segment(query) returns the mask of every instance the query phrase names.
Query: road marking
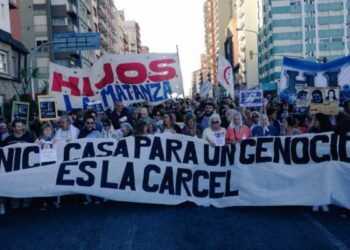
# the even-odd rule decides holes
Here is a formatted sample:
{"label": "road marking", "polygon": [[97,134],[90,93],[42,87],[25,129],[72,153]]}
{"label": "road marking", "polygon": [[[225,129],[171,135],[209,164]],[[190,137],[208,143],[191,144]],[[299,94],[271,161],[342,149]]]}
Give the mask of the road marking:
{"label": "road marking", "polygon": [[339,249],[342,250],[349,250],[349,247],[347,246],[340,240],[330,232],[320,223],[313,217],[309,214],[308,214],[303,211],[302,213],[304,217],[306,217],[307,220],[312,223],[315,228],[321,232],[326,239],[327,239],[335,246]]}

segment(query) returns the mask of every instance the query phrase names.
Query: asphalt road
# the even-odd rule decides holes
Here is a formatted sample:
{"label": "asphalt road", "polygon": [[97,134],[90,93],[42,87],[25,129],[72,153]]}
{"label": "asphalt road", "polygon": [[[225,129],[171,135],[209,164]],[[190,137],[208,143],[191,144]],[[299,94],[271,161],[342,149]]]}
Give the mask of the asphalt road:
{"label": "asphalt road", "polygon": [[6,215],[0,216],[0,249],[125,249],[259,249],[350,249],[350,211],[332,206],[330,212],[312,212],[310,207],[239,207],[220,209],[209,207],[197,207],[188,203],[177,206],[169,206],[108,202],[97,205],[90,205],[84,206],[78,201],[66,204],[60,209],[50,208],[46,211],[40,211],[35,207],[25,211],[9,211]]}

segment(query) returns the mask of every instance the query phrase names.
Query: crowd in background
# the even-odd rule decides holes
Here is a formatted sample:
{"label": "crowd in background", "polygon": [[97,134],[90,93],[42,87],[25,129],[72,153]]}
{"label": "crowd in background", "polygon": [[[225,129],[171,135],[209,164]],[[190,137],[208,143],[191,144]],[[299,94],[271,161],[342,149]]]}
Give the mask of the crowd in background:
{"label": "crowd in background", "polygon": [[[268,136],[288,136],[309,133],[335,132],[341,135],[350,135],[350,100],[344,101],[344,108],[335,116],[331,116],[320,113],[314,115],[297,113],[294,106],[284,102],[279,102],[269,96],[265,97],[263,107],[253,108],[242,108],[239,104],[239,100],[226,97],[219,101],[209,98],[201,98],[198,94],[195,99],[182,99],[170,100],[157,106],[150,106],[146,104],[137,104],[126,106],[120,101],[115,102],[114,109],[101,113],[93,110],[75,111],[63,114],[55,121],[41,122],[37,117],[33,117],[27,130],[19,119],[8,123],[4,122],[0,124],[0,142],[2,147],[16,143],[25,142],[34,142],[42,145],[60,142],[64,143],[81,138],[111,138],[119,140],[128,136],[135,136],[153,134],[181,134],[205,139],[211,146],[216,146],[215,133],[219,132],[224,134],[224,144],[239,143],[243,140],[253,137]],[[87,196],[87,203],[91,202],[91,197]],[[24,199],[23,206],[28,206]],[[55,203],[59,203],[59,197]]]}
{"label": "crowd in background", "polygon": [[114,109],[99,113],[93,110],[77,111],[62,114],[58,120],[47,122],[41,122],[37,117],[33,117],[27,130],[21,121],[15,120],[10,123],[0,123],[0,139],[1,147],[20,142],[36,142],[40,144],[47,142],[67,142],[79,138],[112,138],[119,140],[127,136],[168,133],[181,134],[205,139],[214,146],[213,134],[218,131],[225,132],[225,144],[240,142],[251,137],[289,135],[294,135],[306,133],[319,133],[332,131],[344,135],[350,132],[350,101],[345,101],[344,108],[337,116],[331,116],[320,113],[314,115],[295,113],[295,106],[273,100],[269,95],[265,100],[263,107],[253,108],[242,108],[239,104],[239,100],[226,97],[218,102],[213,99],[204,99],[199,96],[194,99],[182,99],[170,100],[157,106],[149,106],[145,104],[135,104],[127,107],[120,101],[115,102]]}

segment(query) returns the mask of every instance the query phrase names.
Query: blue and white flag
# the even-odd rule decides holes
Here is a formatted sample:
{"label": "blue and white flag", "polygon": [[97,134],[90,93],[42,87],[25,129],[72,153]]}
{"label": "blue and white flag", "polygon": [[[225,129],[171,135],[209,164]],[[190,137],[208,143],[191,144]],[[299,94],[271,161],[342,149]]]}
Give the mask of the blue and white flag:
{"label": "blue and white flag", "polygon": [[340,102],[341,106],[345,99],[350,98],[350,55],[330,62],[321,64],[299,59],[284,57],[283,63],[281,71],[280,85],[279,89],[281,93],[288,93],[290,96],[294,94],[296,95],[296,90],[298,86],[313,87],[339,87],[340,93]]}
{"label": "blue and white flag", "polygon": [[200,90],[200,96],[203,97],[207,97],[207,96],[212,89],[212,85],[208,80],[206,81],[201,85]]}
{"label": "blue and white flag", "polygon": [[218,71],[217,75],[218,83],[222,85],[232,98],[234,98],[234,81],[233,72],[231,64],[227,61],[225,57],[220,54],[218,56]]}

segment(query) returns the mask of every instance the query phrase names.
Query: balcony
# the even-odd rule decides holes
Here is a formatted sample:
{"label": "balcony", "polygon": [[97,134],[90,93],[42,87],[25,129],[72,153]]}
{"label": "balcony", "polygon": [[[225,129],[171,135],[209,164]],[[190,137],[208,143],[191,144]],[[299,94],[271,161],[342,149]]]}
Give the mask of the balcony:
{"label": "balcony", "polygon": [[103,20],[99,20],[98,24],[99,28],[100,31],[104,33],[108,33],[109,30],[107,25]]}
{"label": "balcony", "polygon": [[16,9],[18,5],[17,4],[17,0],[9,0],[9,5],[10,9]]}
{"label": "balcony", "polygon": [[107,36],[102,33],[100,33],[101,43],[102,45],[106,47],[107,46],[108,48],[109,44],[109,41]]}
{"label": "balcony", "polygon": [[107,7],[106,2],[106,0],[98,0],[98,8],[100,8],[102,6]]}
{"label": "balcony", "polygon": [[68,14],[77,15],[77,8],[75,4],[71,3],[67,3],[67,12]]}
{"label": "balcony", "polygon": [[101,20],[102,19],[106,20],[108,15],[108,13],[106,9],[101,5],[102,6],[98,6],[98,16]]}

